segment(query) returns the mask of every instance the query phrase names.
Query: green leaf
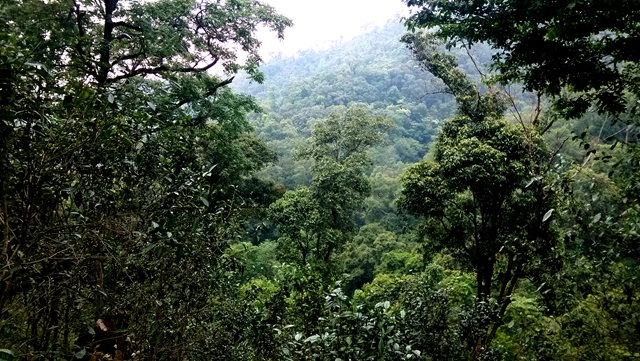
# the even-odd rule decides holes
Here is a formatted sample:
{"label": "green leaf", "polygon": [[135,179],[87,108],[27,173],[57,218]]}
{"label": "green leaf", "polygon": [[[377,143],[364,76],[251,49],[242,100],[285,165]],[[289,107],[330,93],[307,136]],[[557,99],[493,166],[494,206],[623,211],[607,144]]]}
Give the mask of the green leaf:
{"label": "green leaf", "polygon": [[83,347],[80,351],[75,354],[75,357],[78,359],[82,359],[86,354],[86,349],[84,348]]}
{"label": "green leaf", "polygon": [[313,335],[304,340],[305,343],[311,342],[312,343],[316,342],[319,338],[321,336],[317,335]]}
{"label": "green leaf", "polygon": [[554,210],[553,208],[551,209],[544,214],[542,221],[544,222],[548,220],[551,216]]}
{"label": "green leaf", "polygon": [[200,197],[200,199],[205,206],[205,207],[209,207],[209,201],[203,197]]}
{"label": "green leaf", "polygon": [[150,251],[157,246],[155,245],[157,244],[152,243],[147,246],[142,250],[142,254],[145,254]]}
{"label": "green leaf", "polygon": [[598,222],[601,218],[601,213],[599,213],[595,215],[593,219],[592,223],[594,223]]}
{"label": "green leaf", "polygon": [[191,230],[192,233],[195,233],[197,230],[200,224],[200,218],[196,217],[193,222]]}

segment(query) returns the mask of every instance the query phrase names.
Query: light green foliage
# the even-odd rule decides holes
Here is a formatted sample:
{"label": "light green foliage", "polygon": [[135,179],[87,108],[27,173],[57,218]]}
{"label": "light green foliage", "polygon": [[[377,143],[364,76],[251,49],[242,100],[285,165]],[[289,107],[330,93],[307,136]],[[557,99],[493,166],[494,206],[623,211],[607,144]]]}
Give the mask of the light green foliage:
{"label": "light green foliage", "polygon": [[[475,303],[473,288],[473,276],[456,271],[451,273],[435,263],[425,266],[424,272],[416,275],[396,275],[378,274],[373,282],[355,293],[354,300],[362,304],[361,309],[365,310],[369,307],[382,305],[391,309],[389,320],[394,322],[395,332],[399,344],[407,344],[420,351],[417,355],[427,359],[466,359],[473,353],[465,349],[465,339],[475,337],[489,319],[487,312]],[[496,354],[488,353],[484,356],[491,360]]]}
{"label": "light green foliage", "polygon": [[249,302],[250,306],[255,308],[259,312],[265,313],[271,310],[267,309],[270,305],[269,303],[279,290],[278,283],[274,281],[270,281],[263,277],[259,277],[250,280],[250,281],[242,285],[240,292],[240,296]]}
{"label": "light green foliage", "polygon": [[600,294],[590,294],[572,310],[558,319],[563,328],[563,336],[568,338],[572,347],[566,353],[579,358],[598,358],[608,360],[619,360],[627,358],[634,358],[640,356],[640,345],[635,334],[639,323],[638,318],[638,303],[633,301],[633,296],[619,287],[613,287]]}
{"label": "light green foliage", "polygon": [[358,303],[368,303],[373,304],[393,300],[396,298],[395,293],[398,292],[398,288],[402,281],[407,278],[412,278],[410,276],[387,274],[379,274],[369,283],[363,286],[362,289],[356,291],[354,298]]}
{"label": "light green foliage", "polygon": [[278,242],[279,252],[282,258],[300,262],[304,265],[308,263],[313,254],[319,252],[318,247],[320,246],[314,243],[319,242],[320,234],[323,230],[321,227],[322,216],[319,210],[319,206],[311,196],[308,188],[304,187],[293,191],[286,192],[284,196],[275,202],[270,206],[269,211],[271,221],[275,223],[280,234]]}
{"label": "light green foliage", "polygon": [[[633,359],[640,356],[640,347],[634,334],[638,324],[638,312],[637,295],[630,291],[620,277],[624,274],[628,276],[635,271],[622,264],[618,264],[609,270],[612,276],[609,281],[596,285],[589,295],[573,301],[563,312],[550,316],[544,314],[544,308],[532,298],[517,296],[508,308],[504,319],[505,323],[498,332],[496,340],[497,347],[505,349],[510,360],[529,359],[587,359],[620,360]],[[582,266],[589,269],[589,263]]]}
{"label": "light green foliage", "polygon": [[412,253],[399,251],[391,251],[383,254],[381,260],[381,264],[378,270],[379,273],[390,273],[411,274],[420,271],[422,267],[422,255],[416,252]]}
{"label": "light green foliage", "polygon": [[244,279],[249,280],[255,279],[260,277],[273,278],[277,264],[276,259],[276,243],[271,241],[260,242],[257,246],[248,242],[244,242],[233,244],[227,252],[233,257],[241,259],[244,261]]}
{"label": "light green foliage", "polygon": [[364,205],[364,210],[362,216],[362,220],[369,224],[378,222],[386,228],[396,232],[400,231],[404,222],[398,215],[397,209],[395,203],[400,187],[395,174],[388,174],[379,174],[369,177],[369,181],[371,185],[371,196],[366,199]]}
{"label": "light green foliage", "polygon": [[313,262],[319,264],[328,262],[335,251],[341,248],[355,230],[354,213],[361,208],[365,199],[370,194],[370,185],[363,172],[372,164],[366,152],[369,148],[383,141],[383,137],[391,127],[390,121],[384,118],[371,116],[361,108],[348,109],[344,114],[332,114],[326,119],[316,124],[310,146],[301,148],[298,157],[313,160],[312,170],[313,178],[310,186],[287,192],[284,197],[273,204],[270,209],[271,218],[280,233],[279,246],[285,259],[291,259],[302,264]]}
{"label": "light green foliage", "polygon": [[241,297],[244,304],[247,325],[246,329],[239,329],[237,335],[240,341],[247,343],[248,359],[268,360],[289,358],[291,354],[288,343],[294,340],[299,341],[300,337],[295,334],[310,335],[317,330],[322,316],[326,313],[325,302],[325,285],[322,281],[321,275],[308,265],[302,266],[283,264],[275,268],[274,280],[259,278],[252,280],[243,286]]}
{"label": "light green foliage", "polygon": [[[423,73],[411,62],[410,55],[398,40],[404,30],[399,22],[391,21],[383,26],[349,41],[322,51],[304,51],[294,57],[276,57],[260,67],[266,76],[265,84],[250,83],[244,79],[236,79],[232,86],[261,100],[266,113],[252,117],[252,123],[261,137],[277,152],[280,159],[279,164],[267,168],[265,173],[290,189],[310,183],[308,167],[292,160],[295,151],[310,135],[314,123],[334,112],[342,112],[347,108],[362,107],[372,114],[395,120],[396,129],[389,135],[389,144],[375,147],[371,153],[374,163],[372,174],[393,178],[389,172],[393,170],[395,179],[407,165],[417,161],[426,153],[428,145],[434,138],[441,120],[453,114],[456,105],[453,99],[439,93],[440,89],[434,88],[432,76]],[[483,63],[489,60],[491,51],[485,47],[479,47],[475,52]],[[473,63],[467,60],[462,66],[469,74],[475,74]]]}
{"label": "light green foliage", "polygon": [[[506,353],[510,359],[515,360],[521,359],[524,355],[532,347],[535,342],[531,336],[535,334],[535,330],[539,331],[543,328],[547,332],[552,332],[553,329],[558,327],[554,320],[543,316],[535,300],[531,298],[515,297],[507,309],[503,320],[504,324],[499,330],[496,336],[496,347],[505,349]],[[540,355],[542,356],[545,352],[541,350]]]}
{"label": "light green foliage", "polygon": [[340,271],[348,277],[348,283],[343,287],[346,294],[351,294],[356,289],[373,280],[376,274],[388,272],[389,273],[405,274],[401,271],[412,271],[406,273],[418,273],[422,267],[422,256],[416,252],[415,244],[385,229],[380,223],[370,223],[361,227],[357,235],[350,241],[345,244],[341,252],[336,258]]}
{"label": "light green foliage", "polygon": [[473,274],[464,272],[457,270],[444,270],[444,277],[440,283],[440,286],[448,291],[450,295],[452,304],[462,306],[471,307],[477,299],[475,298],[477,287],[476,280]]}

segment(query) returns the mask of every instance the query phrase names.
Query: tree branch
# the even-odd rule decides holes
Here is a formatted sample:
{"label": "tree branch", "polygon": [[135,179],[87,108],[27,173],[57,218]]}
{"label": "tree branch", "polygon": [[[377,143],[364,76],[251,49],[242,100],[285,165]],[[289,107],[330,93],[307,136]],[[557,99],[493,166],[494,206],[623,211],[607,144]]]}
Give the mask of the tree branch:
{"label": "tree branch", "polygon": [[482,72],[479,67],[475,59],[470,52],[470,46],[469,46],[463,41],[462,40],[463,47],[465,50],[468,56],[472,62],[476,70],[483,79],[485,78],[485,73]]}
{"label": "tree branch", "polygon": [[[541,96],[542,94],[538,92],[537,95],[537,101],[535,111],[533,115],[533,117],[531,121],[531,124],[535,126],[541,112]],[[545,131],[549,129],[550,125],[549,126],[540,134],[544,134]],[[550,122],[551,125],[554,122]]]}
{"label": "tree branch", "polygon": [[171,68],[164,65],[152,68],[143,68],[137,69],[125,74],[117,76],[113,78],[107,80],[108,83],[113,83],[122,80],[131,78],[140,75],[147,75],[158,74],[169,71],[182,73],[203,72],[211,68],[217,64],[219,59],[217,58],[210,63],[204,66],[199,68],[195,67],[175,68]]}
{"label": "tree branch", "polygon": [[[202,95],[202,98],[206,98],[211,96],[215,94],[219,88],[220,88],[226,85],[231,84],[235,77],[231,77],[217,84],[211,89],[209,89],[206,93]],[[191,99],[184,99],[177,103],[175,107],[179,107],[186,104],[191,102],[195,100]]]}
{"label": "tree branch", "polygon": [[80,9],[80,5],[79,5],[76,0],[73,1],[74,7],[70,10],[76,15],[76,24],[78,28],[78,39],[75,47],[82,61],[82,64],[89,73],[94,76],[98,76],[94,69],[91,62],[83,48],[83,39],[85,38],[86,34],[85,30],[82,24],[83,18],[87,14]]}
{"label": "tree branch", "polygon": [[143,29],[137,26],[132,25],[125,22],[118,21],[120,22],[112,22],[112,26],[115,28],[116,27],[123,27],[141,32],[143,32]]}
{"label": "tree branch", "polygon": [[125,55],[111,62],[111,65],[112,67],[118,63],[126,60],[130,60],[135,59],[142,55],[144,55],[144,53],[145,52],[141,51],[140,52],[132,54]]}

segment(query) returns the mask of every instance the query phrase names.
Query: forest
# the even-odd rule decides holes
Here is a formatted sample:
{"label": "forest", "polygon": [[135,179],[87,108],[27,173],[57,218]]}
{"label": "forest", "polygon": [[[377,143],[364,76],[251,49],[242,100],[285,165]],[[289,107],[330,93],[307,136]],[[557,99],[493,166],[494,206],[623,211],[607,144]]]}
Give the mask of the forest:
{"label": "forest", "polygon": [[393,361],[640,360],[640,1],[403,0],[411,13],[329,48],[262,60],[258,33],[265,28],[280,39],[294,23],[274,7],[258,0],[0,0],[0,95],[0,360],[260,360]]}

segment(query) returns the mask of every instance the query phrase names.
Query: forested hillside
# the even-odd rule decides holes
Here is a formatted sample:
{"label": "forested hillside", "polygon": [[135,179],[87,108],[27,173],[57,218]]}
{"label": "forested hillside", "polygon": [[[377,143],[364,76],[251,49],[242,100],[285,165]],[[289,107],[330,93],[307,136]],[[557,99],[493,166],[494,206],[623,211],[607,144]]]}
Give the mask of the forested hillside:
{"label": "forested hillside", "polygon": [[[372,114],[393,120],[393,125],[384,140],[369,151],[372,164],[364,170],[373,188],[372,195],[366,199],[365,205],[357,215],[359,225],[375,224],[389,230],[399,231],[406,226],[407,219],[399,217],[394,202],[400,188],[399,178],[405,168],[425,156],[443,121],[455,112],[455,99],[446,93],[445,86],[431,74],[421,70],[400,38],[406,29],[398,18],[354,39],[321,51],[304,51],[292,57],[276,57],[260,67],[266,79],[262,84],[241,76],[230,86],[235,90],[255,96],[263,111],[248,116],[258,135],[278,154],[278,162],[267,166],[262,174],[291,190],[302,185],[309,185],[312,180],[311,163],[304,159],[296,159],[297,150],[309,142],[315,124],[333,113],[341,113],[350,108],[361,108]],[[490,61],[491,49],[485,46],[471,48],[468,54],[465,49],[455,48],[451,50],[462,60],[462,68],[474,79],[480,81],[480,73]],[[263,238],[271,236],[260,232],[254,236]]]}
{"label": "forested hillside", "polygon": [[[251,118],[259,134],[280,156],[279,167],[270,170],[270,175],[290,188],[309,181],[309,174],[291,164],[291,154],[310,135],[314,123],[336,111],[340,112],[349,107],[363,107],[373,114],[383,116],[394,120],[396,127],[390,134],[390,141],[387,146],[376,149],[373,154],[376,174],[397,175],[408,164],[415,162],[424,156],[442,121],[454,113],[455,107],[454,99],[443,94],[444,86],[429,74],[421,71],[404,45],[398,41],[406,30],[398,18],[352,40],[336,45],[325,51],[303,51],[293,57],[276,57],[260,67],[265,75],[265,80],[261,85],[243,76],[232,84],[232,88],[259,98],[264,113]],[[492,53],[488,47],[474,47],[473,52],[479,67],[488,63]],[[475,79],[479,79],[479,74],[470,58],[464,55],[462,67]],[[456,54],[463,55],[463,49],[454,49]]]}
{"label": "forested hillside", "polygon": [[259,0],[165,0],[140,2],[123,0],[5,0],[0,7],[0,107],[0,359],[37,360],[387,360],[612,360],[640,360],[640,45],[640,2],[572,2],[405,0],[412,14],[322,51],[304,51],[262,62],[258,29],[267,28],[281,38],[293,22]]}

